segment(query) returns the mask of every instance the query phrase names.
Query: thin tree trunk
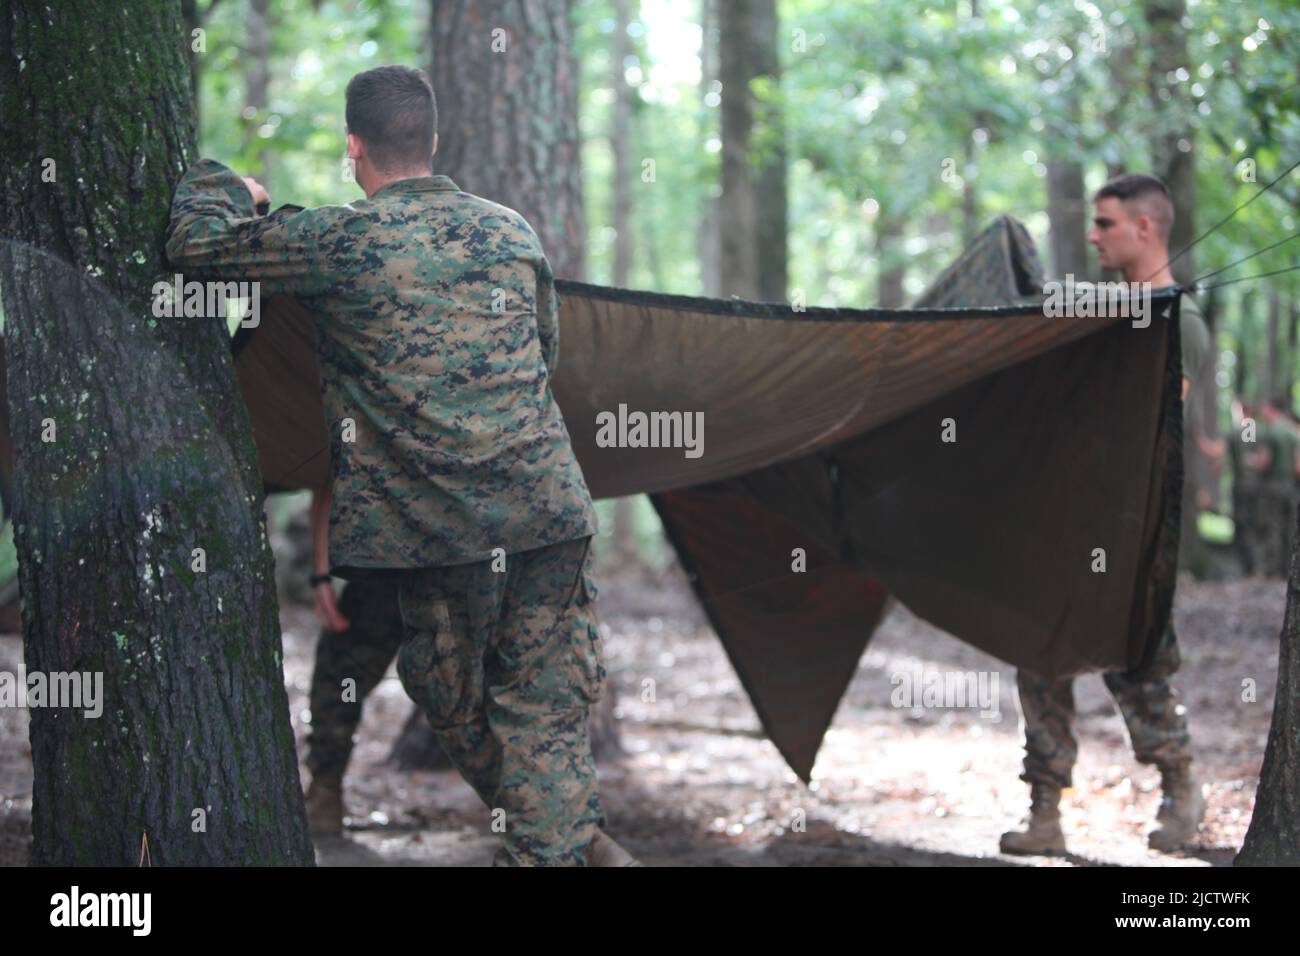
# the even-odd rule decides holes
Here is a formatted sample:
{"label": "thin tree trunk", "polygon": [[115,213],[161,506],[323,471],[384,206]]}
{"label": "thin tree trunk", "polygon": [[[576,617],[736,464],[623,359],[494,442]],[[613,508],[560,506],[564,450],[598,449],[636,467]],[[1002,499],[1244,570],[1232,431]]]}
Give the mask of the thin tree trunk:
{"label": "thin tree trunk", "polygon": [[1258,390],[1251,379],[1249,369],[1254,352],[1249,334],[1254,315],[1255,291],[1248,288],[1242,288],[1239,300],[1239,317],[1237,325],[1237,360],[1235,368],[1236,374],[1235,386],[1237,395],[1247,399],[1260,397],[1254,394]]}
{"label": "thin tree trunk", "polygon": [[15,447],[14,498],[27,672],[102,674],[102,716],[85,716],[85,709],[32,708],[30,730],[34,768],[32,863],[40,865],[137,865],[146,837],[152,862],[165,865],[312,864],[284,682],[277,602],[262,507],[263,491],[247,413],[237,391],[225,318],[154,318],[150,311],[152,284],[166,274],[161,245],[175,182],[195,152],[191,90],[179,5],[143,0],[10,1],[0,18],[0,108],[9,160],[0,169],[0,234],[24,243],[0,245],[10,417]]}
{"label": "thin tree trunk", "polygon": [[[246,44],[247,60],[245,106],[255,112],[255,118],[249,122],[245,138],[245,149],[252,142],[260,139],[258,132],[269,104],[271,32],[270,11],[270,0],[248,0]],[[270,153],[264,146],[257,150],[258,176],[264,180],[270,175]]]}
{"label": "thin tree trunk", "polygon": [[[612,186],[612,222],[616,233],[613,270],[613,285],[622,289],[630,286],[633,246],[633,175],[631,147],[632,91],[625,78],[625,62],[631,51],[628,30],[630,19],[630,0],[614,0],[615,24],[612,52],[612,85],[614,97],[610,135],[614,174]],[[624,497],[615,501],[614,522],[614,551],[617,564],[626,565],[635,562],[636,552],[633,531],[634,497]]]}
{"label": "thin tree trunk", "polygon": [[1191,125],[1192,109],[1187,91],[1189,83],[1169,80],[1180,69],[1190,72],[1191,62],[1187,52],[1186,33],[1180,22],[1185,14],[1185,0],[1144,0],[1143,9],[1149,27],[1152,58],[1148,74],[1148,93],[1153,122],[1152,150],[1156,169],[1169,187],[1175,207],[1175,221],[1170,239],[1170,254],[1178,257],[1171,267],[1176,281],[1187,286],[1196,275],[1193,262],[1195,254],[1189,247],[1195,237],[1195,135]]}
{"label": "thin tree trunk", "polygon": [[1294,392],[1296,377],[1296,363],[1300,357],[1297,353],[1298,336],[1300,338],[1300,303],[1297,302],[1293,291],[1288,293],[1289,309],[1287,347],[1284,362],[1282,380],[1282,393],[1290,403]]}
{"label": "thin tree trunk", "polygon": [[1271,400],[1276,400],[1280,395],[1279,385],[1281,380],[1280,369],[1280,347],[1281,301],[1278,285],[1271,284],[1268,290],[1267,309],[1265,383],[1265,396]]}
{"label": "thin tree trunk", "polygon": [[962,199],[962,244],[964,248],[970,245],[978,233],[979,225],[979,216],[977,194],[975,186],[975,159],[973,131],[968,129],[963,144]]}
{"label": "thin tree trunk", "polygon": [[719,74],[722,86],[722,191],[717,215],[720,238],[719,270],[724,293],[744,298],[785,301],[787,289],[787,225],[786,152],[779,103],[758,101],[750,85],[756,78],[768,78],[774,87],[779,81],[780,69],[777,53],[778,20],[774,0],[718,0],[717,7],[720,25]]}
{"label": "thin tree trunk", "polygon": [[1090,204],[1084,196],[1083,165],[1060,146],[1079,124],[1079,103],[1074,84],[1070,82],[1063,103],[1065,124],[1050,131],[1046,151],[1046,184],[1048,204],[1050,257],[1054,276],[1061,278],[1069,274],[1080,280],[1089,276],[1087,232]]}
{"label": "thin tree trunk", "polygon": [[1077,161],[1049,156],[1046,164],[1047,170],[1046,183],[1048,195],[1049,241],[1053,274],[1059,278],[1072,274],[1080,281],[1089,275],[1086,235],[1087,229],[1087,202],[1083,199],[1084,185],[1082,165]]}
{"label": "thin tree trunk", "polygon": [[625,78],[625,62],[632,52],[627,30],[630,22],[629,0],[615,0],[615,26],[612,53],[613,66],[611,80],[614,98],[611,121],[610,140],[613,157],[612,207],[611,221],[616,234],[614,253],[612,285],[626,289],[630,284],[633,242],[632,223],[632,166],[631,143],[632,91]]}
{"label": "thin tree trunk", "polygon": [[754,174],[756,197],[756,230],[753,237],[757,245],[758,299],[771,302],[783,302],[787,300],[788,266],[787,156],[784,125],[778,92],[781,71],[778,53],[779,22],[775,0],[758,0],[754,4],[754,12],[751,61],[755,76],[765,78],[770,82],[774,96],[755,104],[755,125],[761,136]]}
{"label": "thin tree trunk", "polygon": [[[1148,74],[1148,96],[1152,120],[1152,150],[1155,168],[1169,186],[1175,209],[1175,220],[1170,238],[1171,268],[1176,281],[1187,286],[1195,276],[1193,241],[1195,234],[1195,150],[1187,82],[1172,80],[1178,70],[1189,71],[1185,31],[1180,22],[1185,13],[1185,0],[1144,0],[1143,11],[1150,30],[1151,62]],[[1185,469],[1180,559],[1185,566],[1198,570],[1205,564],[1206,551],[1197,531],[1200,499],[1199,471],[1194,464],[1199,453],[1191,430],[1184,429],[1184,460],[1193,464]]]}
{"label": "thin tree trunk", "polygon": [[[701,291],[706,296],[719,298],[723,295],[721,275],[720,197],[710,196],[706,198],[697,234],[701,275]],[[702,101],[713,92],[714,84],[719,82],[718,67],[719,32],[717,28],[717,0],[701,0],[702,41],[701,46],[701,87],[704,92],[701,97],[701,127],[706,137],[712,132],[712,107]]]}
{"label": "thin tree trunk", "polygon": [[904,232],[904,224],[901,216],[890,215],[883,206],[876,223],[876,248],[878,268],[878,307],[882,309],[901,309],[905,303],[905,266],[900,247]]}
{"label": "thin tree trunk", "polygon": [[[1188,400],[1195,412],[1191,417],[1199,435],[1212,442],[1220,436],[1217,375],[1218,349],[1215,344],[1221,300],[1218,290],[1211,290],[1205,296],[1203,302],[1203,313],[1208,331],[1211,348],[1205,369],[1199,381],[1193,384]],[[1221,513],[1221,484],[1217,468],[1205,454],[1199,454],[1196,459],[1200,470],[1198,486],[1206,490],[1211,509]]]}

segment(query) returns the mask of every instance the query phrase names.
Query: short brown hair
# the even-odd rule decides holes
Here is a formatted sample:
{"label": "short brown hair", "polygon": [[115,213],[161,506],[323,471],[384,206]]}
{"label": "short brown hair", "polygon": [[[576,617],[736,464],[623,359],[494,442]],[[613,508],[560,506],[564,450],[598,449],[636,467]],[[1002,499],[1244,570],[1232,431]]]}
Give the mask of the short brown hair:
{"label": "short brown hair", "polygon": [[355,75],[345,89],[347,129],[363,141],[376,167],[386,172],[427,168],[432,162],[432,144],[437,128],[436,98],[428,78],[422,70],[398,65],[387,65],[370,69]]}
{"label": "short brown hair", "polygon": [[1104,198],[1115,198],[1125,203],[1137,202],[1156,225],[1158,233],[1167,240],[1174,221],[1174,205],[1169,189],[1161,179],[1152,175],[1132,173],[1118,176],[1109,181],[1093,195],[1094,202]]}

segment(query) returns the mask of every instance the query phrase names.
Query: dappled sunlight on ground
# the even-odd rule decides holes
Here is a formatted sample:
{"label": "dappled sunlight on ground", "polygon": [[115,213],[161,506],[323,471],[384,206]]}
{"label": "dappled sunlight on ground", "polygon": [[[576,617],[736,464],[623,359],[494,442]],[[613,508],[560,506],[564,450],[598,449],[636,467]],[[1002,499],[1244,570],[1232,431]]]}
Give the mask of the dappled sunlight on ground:
{"label": "dappled sunlight on ground", "polygon": [[[620,717],[625,758],[600,767],[610,832],[650,865],[1198,865],[1228,863],[1246,833],[1270,718],[1285,590],[1281,581],[1180,584],[1176,613],[1185,664],[1175,684],[1184,693],[1201,777],[1208,784],[1209,812],[1197,844],[1187,855],[1163,856],[1144,846],[1158,803],[1158,772],[1133,761],[1121,719],[1098,676],[1076,682],[1080,755],[1073,788],[1064,794],[1063,821],[1071,856],[1061,860],[1003,857],[997,850],[998,835],[1018,822],[1028,803],[1028,787],[1018,780],[1021,754],[1013,672],[895,606],[864,656],[820,752],[811,788],[798,781],[766,738],[734,672],[678,576],[603,576],[600,582],[610,684]],[[344,837],[318,841],[318,860],[325,865],[488,865],[494,848],[487,811],[453,771],[398,773],[386,758],[411,706],[392,670],[368,702],[345,792],[352,817]],[[0,710],[0,864],[22,862],[30,816],[31,768],[24,711]],[[896,674],[919,671],[997,671],[997,716],[981,717],[978,709],[897,709],[890,704]],[[301,752],[316,629],[310,608],[282,608],[291,713]],[[0,669],[14,670],[22,653],[19,639],[0,637]],[[1254,680],[1258,701],[1242,701],[1244,680]],[[654,701],[646,699],[647,680],[654,681]]]}

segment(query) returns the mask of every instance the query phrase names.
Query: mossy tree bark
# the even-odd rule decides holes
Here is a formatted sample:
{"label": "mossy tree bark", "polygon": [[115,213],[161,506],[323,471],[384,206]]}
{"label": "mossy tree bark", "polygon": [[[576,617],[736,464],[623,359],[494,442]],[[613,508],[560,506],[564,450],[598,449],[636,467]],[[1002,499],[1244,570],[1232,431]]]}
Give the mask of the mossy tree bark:
{"label": "mossy tree bark", "polygon": [[152,283],[169,274],[161,249],[173,187],[196,150],[187,56],[190,41],[176,1],[11,0],[0,15],[0,108],[7,148],[0,178],[0,285],[6,317],[7,393],[15,447],[14,506],[27,672],[102,673],[102,716],[88,717],[82,708],[33,708],[30,713],[34,771],[32,864],[134,865],[146,836],[153,864],[311,864],[314,855],[307,831],[282,670],[278,610],[262,506],[263,494],[247,413],[237,390],[225,318],[157,318],[150,310]]}

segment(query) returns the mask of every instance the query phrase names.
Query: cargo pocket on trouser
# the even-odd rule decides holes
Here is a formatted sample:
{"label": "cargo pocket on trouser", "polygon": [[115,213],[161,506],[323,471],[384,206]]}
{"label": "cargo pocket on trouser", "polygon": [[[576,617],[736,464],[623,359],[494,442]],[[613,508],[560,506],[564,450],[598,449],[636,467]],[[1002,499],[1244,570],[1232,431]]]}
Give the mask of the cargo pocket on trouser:
{"label": "cargo pocket on trouser", "polygon": [[434,728],[449,726],[464,718],[456,711],[466,696],[464,668],[459,656],[455,635],[451,626],[448,603],[421,586],[421,578],[408,578],[399,585],[398,598],[404,636],[396,661],[397,675],[408,695],[425,713]]}
{"label": "cargo pocket on trouser", "polygon": [[603,644],[599,630],[596,609],[597,592],[591,568],[591,558],[589,553],[581,569],[573,604],[570,609],[568,630],[571,646],[570,660],[573,685],[582,702],[589,705],[600,700],[606,678]]}

